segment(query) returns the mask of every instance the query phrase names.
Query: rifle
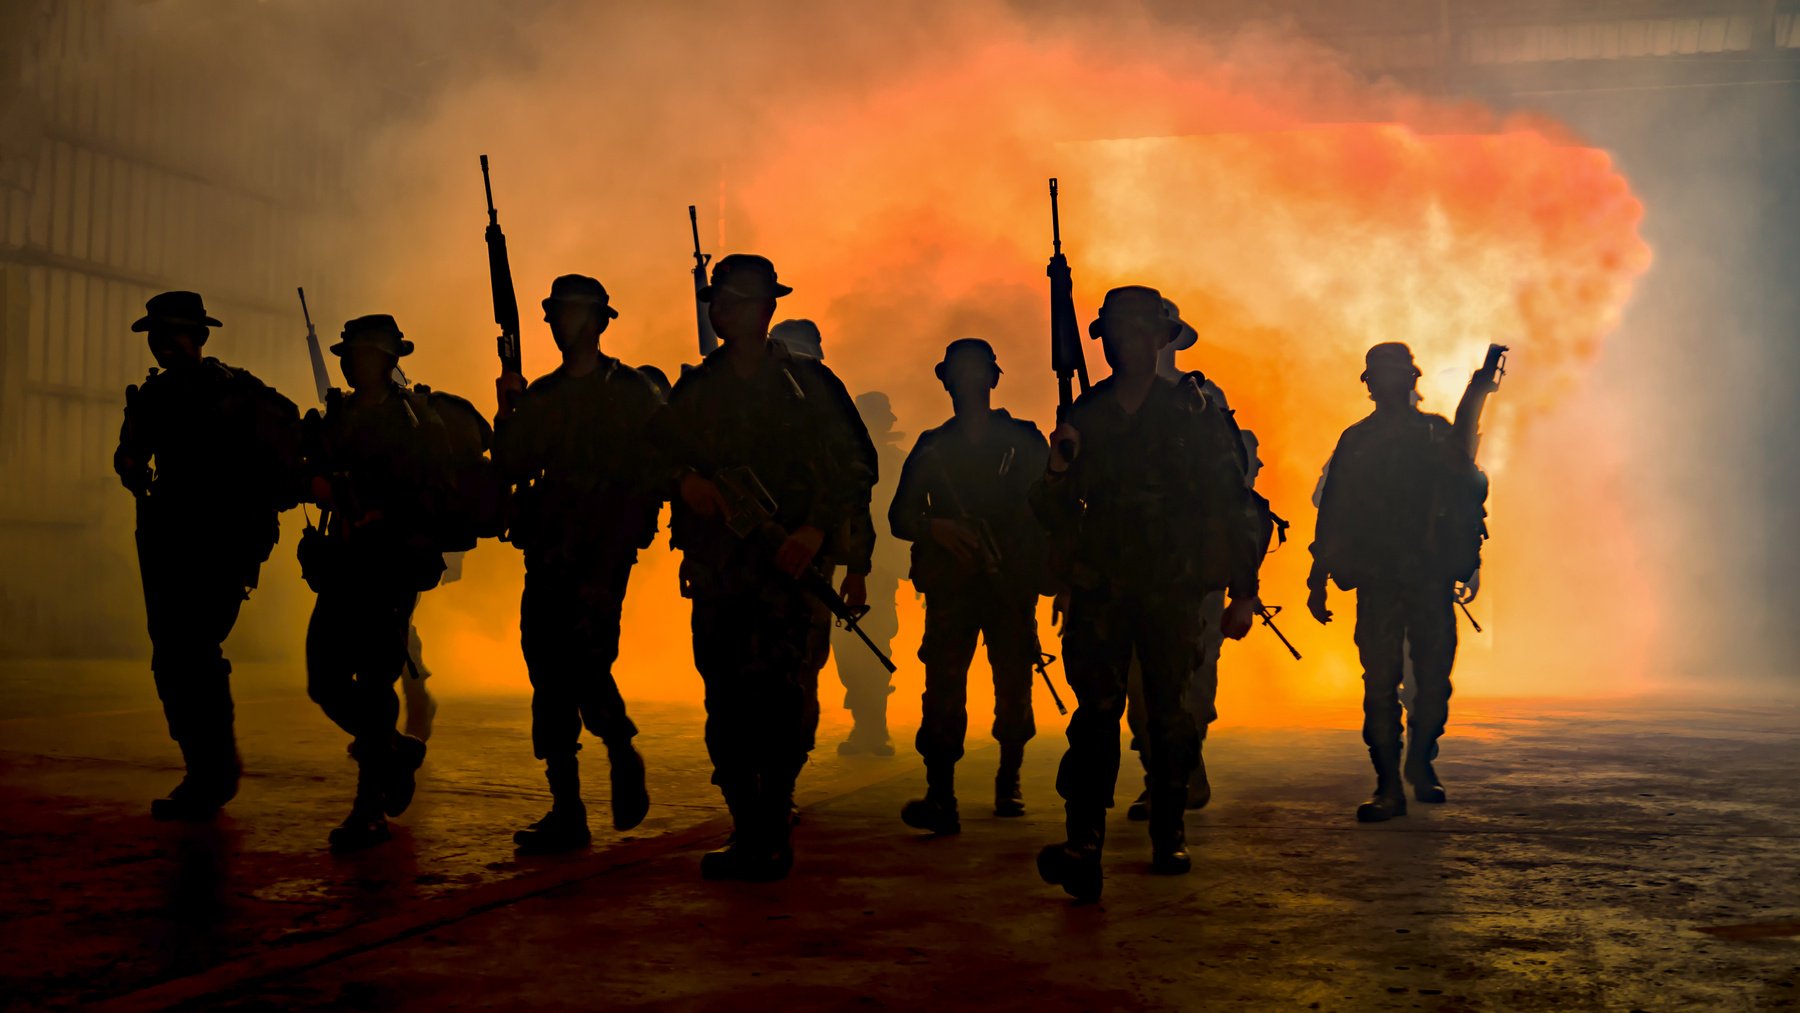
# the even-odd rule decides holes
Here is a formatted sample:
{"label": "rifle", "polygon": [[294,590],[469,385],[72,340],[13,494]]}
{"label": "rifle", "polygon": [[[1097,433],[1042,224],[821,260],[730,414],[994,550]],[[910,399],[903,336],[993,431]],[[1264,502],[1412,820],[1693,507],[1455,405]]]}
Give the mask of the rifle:
{"label": "rifle", "polygon": [[[1081,392],[1086,393],[1090,385],[1072,295],[1072,277],[1060,240],[1059,191],[1057,178],[1051,177],[1049,183],[1053,232],[1053,255],[1047,268],[1047,274],[1050,279],[1050,302],[1052,361],[1053,370],[1058,377],[1059,393],[1057,419],[1060,424],[1075,399],[1074,382],[1078,376]],[[1065,445],[1058,448],[1065,460],[1072,460],[1074,447]]]}
{"label": "rifle", "polygon": [[299,297],[307,330],[306,338],[315,387],[320,404],[326,404],[331,386],[318,337],[308,309],[303,287],[296,287]]}
{"label": "rifle", "polygon": [[[976,535],[982,572],[990,576],[998,576],[1003,557],[991,525],[986,519],[972,515],[967,509],[942,457],[933,450],[932,459],[938,470],[950,509],[957,514],[957,519],[970,526]],[[1060,714],[1068,713],[1055,687],[1048,670],[1048,665],[1055,662],[1056,657],[1043,651],[1040,640],[1034,645],[1037,659],[1032,666],[1042,678]],[[1000,467],[1000,474],[1004,475],[1010,466],[1015,452],[1009,447]]]}
{"label": "rifle", "polygon": [[[773,519],[779,506],[748,465],[727,468],[697,469],[702,476],[711,480],[718,489],[723,503],[723,514],[726,527],[740,540],[760,542],[761,547],[772,553],[789,538],[789,532]],[[825,575],[809,566],[795,579],[804,591],[826,606],[840,626],[851,631],[865,644],[889,673],[897,672],[897,666],[869,637],[858,624],[869,610],[868,606],[853,607],[839,595]]]}
{"label": "rifle", "polygon": [[[1505,374],[1505,362],[1509,347],[1495,343],[1490,343],[1481,369],[1474,373],[1457,406],[1453,428],[1456,436],[1465,448],[1472,463],[1476,458],[1480,443],[1479,422],[1488,397],[1499,390],[1500,381]],[[1468,590],[1460,583],[1457,603],[1477,634],[1483,630],[1467,606],[1474,596],[1470,592],[1466,597],[1459,592]]]}
{"label": "rifle", "polygon": [[487,154],[479,156],[486,195],[488,221],[485,236],[488,253],[491,287],[495,321],[500,330],[497,340],[498,355],[503,373],[523,374],[519,314],[512,278],[505,237],[497,219],[497,213],[493,203]]}
{"label": "rifle", "polygon": [[1273,632],[1296,661],[1301,660],[1302,656],[1274,623],[1274,619],[1282,610],[1281,606],[1260,605],[1255,613],[1262,623]]}
{"label": "rifle", "polygon": [[707,266],[712,256],[702,252],[698,233],[696,205],[689,205],[688,210],[694,248],[693,254],[695,265],[692,270],[696,309],[699,351],[702,358],[710,354],[719,347],[719,340],[711,325],[707,302],[700,294],[707,284]]}

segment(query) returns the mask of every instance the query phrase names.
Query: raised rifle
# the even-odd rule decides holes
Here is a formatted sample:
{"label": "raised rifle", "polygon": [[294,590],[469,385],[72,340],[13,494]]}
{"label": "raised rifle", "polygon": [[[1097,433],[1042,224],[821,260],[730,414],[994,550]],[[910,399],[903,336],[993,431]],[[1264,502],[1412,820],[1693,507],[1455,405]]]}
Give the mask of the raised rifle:
{"label": "raised rifle", "polygon": [[[710,479],[718,489],[723,503],[724,524],[737,538],[747,541],[772,554],[788,539],[790,533],[774,519],[779,506],[748,465],[699,471],[702,476]],[[860,628],[860,620],[869,612],[869,606],[852,606],[839,595],[824,574],[809,566],[795,579],[802,589],[826,606],[840,626],[851,631],[865,644],[889,673],[897,672],[895,664]]]}
{"label": "raised rifle", "polygon": [[[1053,255],[1047,268],[1050,285],[1050,309],[1053,370],[1058,377],[1058,400],[1057,419],[1060,424],[1076,398],[1075,383],[1078,378],[1081,393],[1087,393],[1089,381],[1084,352],[1072,298],[1072,274],[1062,250],[1060,234],[1059,193],[1058,178],[1051,177],[1049,181],[1053,234]],[[1057,448],[1065,460],[1073,460],[1073,446],[1062,446]]]}
{"label": "raised rifle", "polygon": [[[1474,373],[1457,406],[1453,428],[1456,436],[1466,450],[1472,463],[1476,459],[1480,443],[1479,422],[1488,398],[1499,389],[1500,381],[1505,375],[1506,356],[1510,347],[1490,342],[1482,368]],[[1482,628],[1466,605],[1474,599],[1474,593],[1465,585],[1458,584],[1455,601],[1477,634],[1482,632]]]}
{"label": "raised rifle", "polygon": [[719,340],[711,325],[708,304],[701,294],[707,283],[707,268],[712,256],[702,252],[698,233],[696,205],[689,205],[688,210],[693,241],[694,266],[691,271],[694,286],[699,351],[702,358],[709,355],[719,347]]}
{"label": "raised rifle", "polygon": [[520,340],[520,320],[504,233],[499,225],[492,195],[488,158],[484,153],[480,158],[486,197],[488,220],[485,233],[495,322],[500,331],[496,341],[502,373],[523,374]]}
{"label": "raised rifle", "polygon": [[326,404],[331,386],[316,329],[311,319],[303,287],[297,287],[298,294],[307,330],[306,338],[313,377],[318,400],[321,405]]}

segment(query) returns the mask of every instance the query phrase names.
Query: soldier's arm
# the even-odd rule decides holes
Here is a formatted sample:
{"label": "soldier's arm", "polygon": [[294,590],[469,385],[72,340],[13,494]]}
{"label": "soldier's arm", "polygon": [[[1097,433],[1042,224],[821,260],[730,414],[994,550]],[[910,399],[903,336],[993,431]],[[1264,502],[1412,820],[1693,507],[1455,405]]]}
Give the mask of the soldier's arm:
{"label": "soldier's arm", "polygon": [[127,389],[118,445],[114,453],[113,466],[123,486],[139,493],[149,485],[149,467],[153,454],[142,388],[132,384]]}
{"label": "soldier's arm", "polygon": [[807,525],[829,532],[848,519],[860,508],[866,508],[879,475],[878,455],[854,402],[841,382],[827,367],[814,362],[811,372],[823,403],[814,414],[823,439],[823,479],[816,488],[805,519]]}
{"label": "soldier's arm", "polygon": [[1337,545],[1342,537],[1343,510],[1342,499],[1346,473],[1354,467],[1346,459],[1345,446],[1348,438],[1340,441],[1327,463],[1320,493],[1314,539],[1308,548],[1314,560],[1308,578],[1308,588],[1315,592],[1323,591],[1331,574]]}

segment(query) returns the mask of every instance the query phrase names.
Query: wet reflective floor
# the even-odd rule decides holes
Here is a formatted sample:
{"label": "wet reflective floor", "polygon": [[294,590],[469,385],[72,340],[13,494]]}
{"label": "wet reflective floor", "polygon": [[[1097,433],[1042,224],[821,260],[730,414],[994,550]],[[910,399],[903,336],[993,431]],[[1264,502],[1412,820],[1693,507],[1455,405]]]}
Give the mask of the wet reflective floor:
{"label": "wet reflective floor", "polygon": [[919,789],[919,764],[906,748],[893,760],[838,758],[842,719],[831,714],[806,777],[795,876],[774,885],[705,884],[697,878],[698,855],[723,839],[725,816],[708,779],[697,707],[634,707],[652,777],[652,816],[628,836],[607,827],[603,762],[586,779],[595,839],[592,851],[556,859],[517,859],[509,834],[548,805],[529,746],[523,698],[445,699],[416,801],[389,844],[353,858],[328,855],[323,834],[346,810],[354,776],[340,735],[298,691],[294,673],[239,666],[239,724],[249,776],[226,816],[204,828],[153,824],[145,805],[179,776],[147,686],[121,693],[122,680],[149,680],[138,666],[43,665],[0,670],[10,707],[0,726],[0,798],[5,804],[0,1001],[19,1008],[113,1002],[117,1008],[403,1008],[880,1009],[887,1008],[1184,1009],[1215,1005],[1332,1009],[1778,1008],[1800,1003],[1800,717],[1793,708],[1459,701],[1440,767],[1453,801],[1384,825],[1357,826],[1350,813],[1369,785],[1366,760],[1354,729],[1222,730],[1207,745],[1216,799],[1188,821],[1196,870],[1182,879],[1148,876],[1144,828],[1122,817],[1137,783],[1127,752],[1101,904],[1080,907],[1036,879],[1031,856],[1061,829],[1052,784],[1060,737],[1049,728],[1028,753],[1025,820],[988,816],[993,750],[972,750],[962,776],[963,835],[925,839],[898,823],[898,807]]}

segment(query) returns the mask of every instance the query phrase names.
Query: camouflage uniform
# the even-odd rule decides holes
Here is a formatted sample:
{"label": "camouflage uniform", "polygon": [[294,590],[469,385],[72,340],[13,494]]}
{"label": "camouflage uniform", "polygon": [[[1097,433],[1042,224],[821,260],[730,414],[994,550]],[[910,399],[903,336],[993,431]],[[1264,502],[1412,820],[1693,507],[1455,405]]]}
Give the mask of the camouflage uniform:
{"label": "camouflage uniform", "polygon": [[[785,842],[795,781],[813,746],[819,712],[815,661],[830,630],[830,612],[776,568],[766,546],[739,539],[716,517],[698,517],[677,497],[672,518],[673,543],[683,551],[682,592],[693,601],[692,626],[696,665],[705,683],[706,740],[717,784],[731,810],[739,837],[759,835]],[[821,362],[794,356],[771,342],[759,370],[747,378],[735,374],[724,353],[715,353],[679,378],[665,408],[652,423],[655,445],[673,467],[711,474],[717,468],[746,466],[753,470],[777,505],[775,521],[790,532],[809,524],[828,534],[838,531],[868,499],[877,470],[869,438],[843,385]],[[821,571],[830,564],[823,552],[813,565]]]}
{"label": "camouflage uniform", "polygon": [[[278,536],[278,512],[296,504],[299,491],[299,417],[296,405],[246,371],[207,357],[198,363],[150,373],[142,385],[130,388],[114,466],[123,481],[139,492],[136,537],[152,653],[151,667],[171,737],[180,745],[188,773],[183,783],[156,811],[159,816],[202,817],[235,796],[240,771],[229,682],[231,666],[221,649]],[[192,293],[168,293],[149,302],[150,313],[133,329],[143,331],[190,300],[199,319],[211,322]]]}
{"label": "camouflage uniform", "polygon": [[[1043,473],[1049,446],[1036,425],[995,409],[979,444],[955,418],[921,436],[907,459],[888,515],[895,537],[912,542],[911,580],[925,596],[925,626],[919,657],[925,668],[922,723],[916,741],[932,789],[948,795],[955,764],[962,757],[967,723],[966,686],[978,636],[985,638],[996,693],[992,735],[1001,744],[1003,777],[1008,770],[1014,785],[1024,746],[1035,734],[1031,697],[1034,667],[1039,651],[1035,613],[1037,599],[1045,581],[1045,540],[1027,499],[1033,482]],[[930,537],[930,521],[940,518],[984,523],[994,537],[995,568],[965,565]]]}
{"label": "camouflage uniform", "polygon": [[1103,840],[1105,810],[1110,807],[1119,765],[1119,721],[1125,707],[1128,672],[1134,650],[1141,665],[1146,707],[1152,838],[1161,844],[1180,843],[1188,779],[1198,760],[1198,738],[1186,685],[1199,660],[1201,603],[1209,592],[1228,586],[1233,598],[1254,598],[1257,585],[1249,496],[1232,428],[1193,380],[1156,377],[1139,411],[1128,416],[1111,393],[1112,379],[1098,383],[1071,407],[1066,420],[1081,433],[1081,452],[1066,475],[1047,474],[1033,490],[1034,507],[1052,534],[1072,532],[1071,597],[1063,633],[1068,679],[1080,702],[1068,728],[1069,748],[1058,771],[1058,790],[1065,799],[1070,847],[1097,849]]}
{"label": "camouflage uniform", "polygon": [[529,385],[513,413],[498,424],[494,457],[504,481],[516,485],[510,539],[525,553],[526,575],[519,625],[532,688],[532,731],[534,754],[545,763],[557,804],[579,803],[575,758],[583,725],[617,756],[628,750],[636,733],[611,671],[619,651],[621,608],[637,553],[653,541],[667,476],[647,444],[649,421],[662,404],[662,395],[649,377],[605,355],[594,373],[573,377],[561,367]]}

